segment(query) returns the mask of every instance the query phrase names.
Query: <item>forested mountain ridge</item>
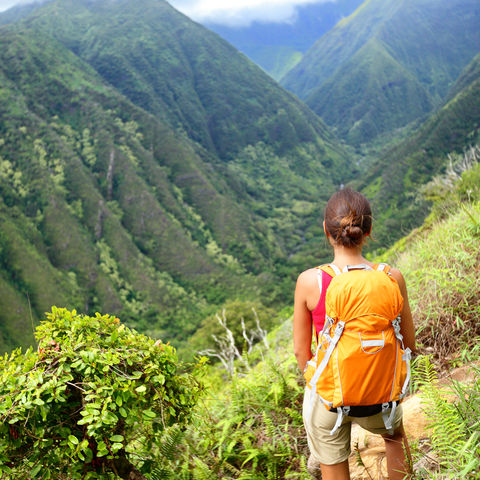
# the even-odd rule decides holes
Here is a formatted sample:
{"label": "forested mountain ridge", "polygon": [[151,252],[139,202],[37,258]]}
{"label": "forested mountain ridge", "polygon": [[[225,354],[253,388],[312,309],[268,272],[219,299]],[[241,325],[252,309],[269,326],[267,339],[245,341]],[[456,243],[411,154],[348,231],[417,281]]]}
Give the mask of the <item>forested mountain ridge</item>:
{"label": "forested mountain ridge", "polygon": [[[228,299],[284,303],[285,285],[291,291],[296,262],[302,263],[322,250],[319,219],[322,203],[341,181],[351,179],[352,171],[345,153],[318,118],[290,94],[278,87],[268,76],[214,34],[188,20],[162,1],[122,2],[74,2],[58,0],[39,7],[21,21],[0,28],[0,100],[1,276],[0,349],[31,343],[31,321],[36,322],[53,303],[86,312],[107,311],[118,315],[127,323],[153,335],[185,342],[205,315],[214,313]],[[168,14],[168,24],[152,22],[157,8]],[[206,50],[183,64],[182,50]],[[134,45],[127,33],[134,36],[142,30],[141,45]],[[135,62],[152,61],[151,69],[136,66]],[[154,63],[157,53],[169,61]],[[227,57],[215,53],[216,44]]]}
{"label": "forested mountain ridge", "polygon": [[420,1],[367,0],[351,15],[318,40],[314,46],[307,52],[301,62],[284,77],[282,84],[293,91],[342,136],[355,145],[372,140],[382,133],[393,130],[423,116],[441,103],[463,68],[467,65],[478,51],[480,15],[480,6],[475,0],[424,0]]}
{"label": "forested mountain ridge", "polygon": [[[297,142],[313,141],[318,134],[328,138],[328,132],[314,115],[291,95],[281,89],[257,67],[218,36],[184,16],[163,0],[143,0],[132,2],[128,0],[91,2],[87,0],[59,0],[47,4],[25,20],[25,24],[41,30],[54,37],[87,62],[106,80],[114,86],[135,104],[161,118],[165,118],[174,126],[180,125],[191,138],[222,158],[230,158],[246,146],[265,140],[276,144],[276,153],[286,150]],[[288,132],[272,132],[283,119],[275,119],[280,108],[285,109]]]}
{"label": "forested mountain ridge", "polygon": [[376,218],[377,222],[376,237],[380,245],[388,245],[419,225],[429,210],[429,205],[417,192],[436,175],[441,174],[450,163],[456,160],[449,155],[461,154],[466,150],[480,143],[480,53],[467,65],[447,96],[447,100],[441,108],[433,114],[412,135],[381,155],[364,175],[354,181],[355,187],[360,189],[370,198],[377,213]]}
{"label": "forested mountain ridge", "polygon": [[[183,199],[180,177],[188,175],[188,186],[182,191],[214,203],[220,216],[226,210],[234,215],[228,220],[231,228],[237,227],[236,241],[240,243],[247,238],[243,225],[252,222],[246,211],[220,191],[227,188],[221,178],[204,165],[188,141],[157,120],[132,105],[105,84],[81,61],[58,44],[37,34],[2,29],[0,40],[2,61],[1,135],[2,237],[2,328],[5,338],[30,337],[31,328],[19,328],[15,321],[21,318],[27,321],[26,304],[30,301],[36,319],[54,303],[65,304],[83,311],[93,311],[110,308],[129,322],[145,322],[139,328],[156,327],[160,333],[163,321],[174,315],[180,327],[184,316],[195,320],[194,312],[205,307],[205,302],[193,292],[200,285],[212,285],[226,275],[226,257],[205,254],[206,245],[215,250],[216,243],[198,215]],[[222,281],[222,291],[239,281],[240,274],[228,282]],[[244,269],[232,259],[231,270],[240,272]],[[19,316],[20,305],[25,309]]]}
{"label": "forested mountain ridge", "polygon": [[[195,142],[200,143],[211,156],[207,159],[226,180],[233,193],[244,191],[239,201],[254,200],[249,208],[265,217],[275,216],[276,209],[284,222],[286,212],[299,201],[304,203],[303,214],[315,207],[318,198],[328,198],[323,192],[350,179],[355,167],[321,120],[294,96],[282,89],[265,73],[218,36],[179,13],[163,0],[142,0],[133,3],[128,0],[91,2],[87,1],[56,0],[39,9],[24,22],[28,25],[52,35],[85,60],[105,79],[136,104],[184,132]],[[305,228],[296,224],[289,231],[279,232],[284,226],[278,225],[274,234],[286,244],[289,254],[298,250],[298,245],[292,244],[291,231]],[[293,241],[303,243],[302,234]]]}

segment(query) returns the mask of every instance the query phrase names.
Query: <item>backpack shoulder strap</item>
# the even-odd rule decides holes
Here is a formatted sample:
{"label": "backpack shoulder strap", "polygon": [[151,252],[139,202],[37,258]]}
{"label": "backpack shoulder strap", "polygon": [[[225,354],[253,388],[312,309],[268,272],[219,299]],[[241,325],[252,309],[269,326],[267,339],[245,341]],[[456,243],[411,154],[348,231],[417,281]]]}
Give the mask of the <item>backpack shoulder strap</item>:
{"label": "backpack shoulder strap", "polygon": [[321,273],[321,271],[325,271],[326,273],[332,277],[334,277],[342,273],[340,269],[335,265],[332,263],[328,264],[324,264],[317,267],[316,267]]}
{"label": "backpack shoulder strap", "polygon": [[317,266],[316,269],[318,269],[318,274],[321,278],[321,272],[323,271],[332,277],[333,277],[341,273],[341,272],[338,268],[338,267],[333,264],[322,264],[324,265]]}
{"label": "backpack shoulder strap", "polygon": [[374,265],[374,269],[378,271],[382,271],[389,275],[391,274],[389,272],[391,268],[387,263],[379,263]]}

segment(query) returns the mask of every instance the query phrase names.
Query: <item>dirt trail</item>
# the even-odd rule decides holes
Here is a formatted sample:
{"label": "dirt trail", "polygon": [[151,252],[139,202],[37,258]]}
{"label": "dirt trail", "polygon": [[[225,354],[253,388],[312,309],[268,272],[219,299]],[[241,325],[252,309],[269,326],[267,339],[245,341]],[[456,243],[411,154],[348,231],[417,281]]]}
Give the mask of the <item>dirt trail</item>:
{"label": "dirt trail", "polygon": [[[352,454],[349,459],[351,480],[388,480],[386,468],[385,451],[383,439],[378,435],[373,435],[354,424],[352,428]],[[418,395],[414,395],[403,401],[404,421],[404,425],[408,438],[412,441],[420,440],[428,438],[428,433],[426,427],[427,422]],[[467,381],[472,378],[472,374],[468,367],[462,367],[452,371],[445,377],[440,380],[440,384],[446,384],[452,379],[459,381]],[[359,455],[365,466],[360,465],[358,461]],[[354,451],[356,446],[357,452]]]}

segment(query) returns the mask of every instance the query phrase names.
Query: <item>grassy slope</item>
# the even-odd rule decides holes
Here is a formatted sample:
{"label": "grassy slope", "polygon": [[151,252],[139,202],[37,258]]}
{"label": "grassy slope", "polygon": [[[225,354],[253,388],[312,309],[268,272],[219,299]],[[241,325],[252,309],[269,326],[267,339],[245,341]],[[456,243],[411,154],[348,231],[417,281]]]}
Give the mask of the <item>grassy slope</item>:
{"label": "grassy slope", "polygon": [[428,227],[421,229],[392,247],[383,258],[398,267],[403,272],[409,291],[409,297],[417,328],[418,341],[422,352],[433,354],[443,365],[459,352],[460,347],[480,334],[480,321],[478,306],[480,299],[480,284],[477,272],[480,262],[480,252],[478,248],[480,236],[480,203],[464,204],[445,219]]}
{"label": "grassy slope", "polygon": [[[350,141],[356,144],[373,139],[378,134],[400,126],[430,110],[447,94],[449,88],[461,71],[478,51],[478,20],[480,13],[477,1],[464,0],[435,2],[431,0],[414,1],[406,0],[401,2],[370,0],[318,41],[291,72],[284,77],[282,84],[296,93],[308,103],[329,125],[334,126]],[[368,100],[381,104],[378,117],[373,113]],[[340,105],[325,99],[341,99]],[[341,114],[346,108],[350,111],[346,116]],[[380,47],[383,54],[374,55]]]}

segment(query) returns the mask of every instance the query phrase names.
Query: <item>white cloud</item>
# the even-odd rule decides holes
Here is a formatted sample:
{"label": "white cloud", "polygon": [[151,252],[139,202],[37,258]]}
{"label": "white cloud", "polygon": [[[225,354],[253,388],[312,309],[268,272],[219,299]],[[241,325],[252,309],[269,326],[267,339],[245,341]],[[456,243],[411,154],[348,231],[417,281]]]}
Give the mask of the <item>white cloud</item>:
{"label": "white cloud", "polygon": [[[296,17],[297,7],[308,4],[332,2],[337,0],[168,0],[171,5],[194,20],[203,23],[214,23],[231,26],[247,26],[256,21],[266,23],[289,23],[294,21]],[[15,5],[21,5],[39,2],[43,0],[0,0],[0,11],[3,11]]]}
{"label": "white cloud", "polygon": [[0,12],[8,9],[16,5],[22,5],[34,3],[37,3],[41,0],[0,0]]}
{"label": "white cloud", "polygon": [[169,0],[171,5],[191,18],[202,23],[213,23],[237,27],[247,26],[256,21],[264,23],[289,23],[295,20],[298,6],[316,3],[324,3],[336,0],[226,0]]}

